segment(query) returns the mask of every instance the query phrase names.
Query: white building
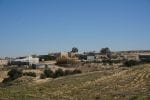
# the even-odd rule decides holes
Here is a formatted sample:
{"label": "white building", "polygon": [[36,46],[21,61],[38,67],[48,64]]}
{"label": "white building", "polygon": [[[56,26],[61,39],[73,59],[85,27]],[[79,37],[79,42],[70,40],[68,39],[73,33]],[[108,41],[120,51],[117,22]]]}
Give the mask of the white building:
{"label": "white building", "polygon": [[39,58],[33,58],[32,56],[28,56],[26,57],[22,57],[18,58],[13,61],[12,62],[16,64],[16,63],[23,64],[27,64],[31,65],[34,64],[38,64],[39,62]]}
{"label": "white building", "polygon": [[95,56],[87,56],[87,61],[94,61],[95,60]]}

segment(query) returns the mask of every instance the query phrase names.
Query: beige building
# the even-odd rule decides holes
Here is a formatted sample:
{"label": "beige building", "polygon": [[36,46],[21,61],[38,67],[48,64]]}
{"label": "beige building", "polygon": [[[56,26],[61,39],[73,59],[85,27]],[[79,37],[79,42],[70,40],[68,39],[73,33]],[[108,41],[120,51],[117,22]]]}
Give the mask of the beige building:
{"label": "beige building", "polygon": [[68,56],[71,58],[77,59],[78,58],[78,54],[77,53],[69,52],[68,51]]}
{"label": "beige building", "polygon": [[0,65],[7,65],[8,64],[8,60],[2,59],[0,59]]}
{"label": "beige building", "polygon": [[124,55],[124,58],[128,60],[139,60],[139,58],[138,54],[130,54],[128,55]]}
{"label": "beige building", "polygon": [[58,54],[58,58],[69,58],[68,52],[61,52]]}

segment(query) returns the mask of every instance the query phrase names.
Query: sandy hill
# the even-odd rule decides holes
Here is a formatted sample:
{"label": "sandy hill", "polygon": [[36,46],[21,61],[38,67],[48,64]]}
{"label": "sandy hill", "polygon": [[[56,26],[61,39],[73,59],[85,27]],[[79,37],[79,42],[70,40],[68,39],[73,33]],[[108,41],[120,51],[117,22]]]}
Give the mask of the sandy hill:
{"label": "sandy hill", "polygon": [[[13,85],[9,87],[1,87],[0,90],[0,99],[10,100],[150,100],[150,65],[146,64],[148,65],[143,65],[135,66],[132,68],[120,68],[108,70],[98,71],[89,73],[79,74],[81,75],[68,76],[55,79],[50,79],[44,82],[41,82],[41,84],[37,84],[35,80],[25,81],[26,83],[23,84]],[[27,83],[30,82],[30,84]]]}

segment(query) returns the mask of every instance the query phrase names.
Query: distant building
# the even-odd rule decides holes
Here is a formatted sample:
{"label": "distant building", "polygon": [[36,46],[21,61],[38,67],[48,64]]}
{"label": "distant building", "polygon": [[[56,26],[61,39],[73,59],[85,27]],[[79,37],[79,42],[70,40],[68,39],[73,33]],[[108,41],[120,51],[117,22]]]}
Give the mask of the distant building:
{"label": "distant building", "polygon": [[39,62],[39,58],[34,58],[31,56],[27,56],[29,57],[20,57],[12,61],[11,60],[11,64],[18,65],[27,65],[38,64]]}
{"label": "distant building", "polygon": [[124,59],[129,60],[139,60],[137,61],[145,59],[149,59],[150,54],[150,50],[132,50],[130,51],[121,51],[116,53],[120,54],[119,53],[123,56]]}
{"label": "distant building", "polygon": [[85,52],[84,54],[80,54],[78,55],[79,59],[79,60],[84,61],[95,61],[96,59],[95,53],[91,52]]}
{"label": "distant building", "polygon": [[150,61],[150,54],[139,54],[139,60],[144,61]]}
{"label": "distant building", "polygon": [[41,61],[45,61],[56,60],[57,56],[57,54],[50,54],[46,55],[39,55],[39,60]]}
{"label": "distant building", "polygon": [[87,60],[87,55],[85,54],[79,54],[78,57],[79,60],[83,61]]}
{"label": "distant building", "polygon": [[45,64],[33,64],[33,68],[34,67],[37,69],[44,69],[45,68]]}
{"label": "distant building", "polygon": [[70,52],[68,52],[68,56],[71,58],[77,58],[78,57],[78,53]]}
{"label": "distant building", "polygon": [[0,59],[0,65],[7,65],[8,64],[8,60],[2,59]]}
{"label": "distant building", "polygon": [[138,54],[127,54],[129,55],[124,55],[124,59],[129,60],[139,60],[139,58]]}
{"label": "distant building", "polygon": [[69,58],[68,52],[61,52],[57,54],[57,58]]}
{"label": "distant building", "polygon": [[95,61],[95,56],[94,56],[90,55],[92,56],[87,56],[87,61]]}
{"label": "distant building", "polygon": [[150,50],[132,50],[128,51],[119,51],[119,53],[128,54],[139,54],[144,53],[142,54],[146,53],[150,53]]}

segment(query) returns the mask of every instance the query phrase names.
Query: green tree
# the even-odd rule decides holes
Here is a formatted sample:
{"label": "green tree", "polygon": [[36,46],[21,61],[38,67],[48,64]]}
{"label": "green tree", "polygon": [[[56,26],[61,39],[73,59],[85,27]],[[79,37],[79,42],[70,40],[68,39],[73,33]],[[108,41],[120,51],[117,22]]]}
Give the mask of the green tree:
{"label": "green tree", "polygon": [[111,51],[107,46],[106,48],[102,48],[100,51],[100,53],[107,55],[108,58],[111,58]]}
{"label": "green tree", "polygon": [[107,46],[106,48],[102,48],[100,52],[103,54],[106,54],[111,52],[109,48]]}
{"label": "green tree", "polygon": [[9,79],[10,77],[13,81],[14,80],[22,76],[23,72],[22,74],[22,70],[15,69],[11,69],[8,73]]}
{"label": "green tree", "polygon": [[73,47],[71,52],[76,53],[78,52],[78,48],[74,47]]}

